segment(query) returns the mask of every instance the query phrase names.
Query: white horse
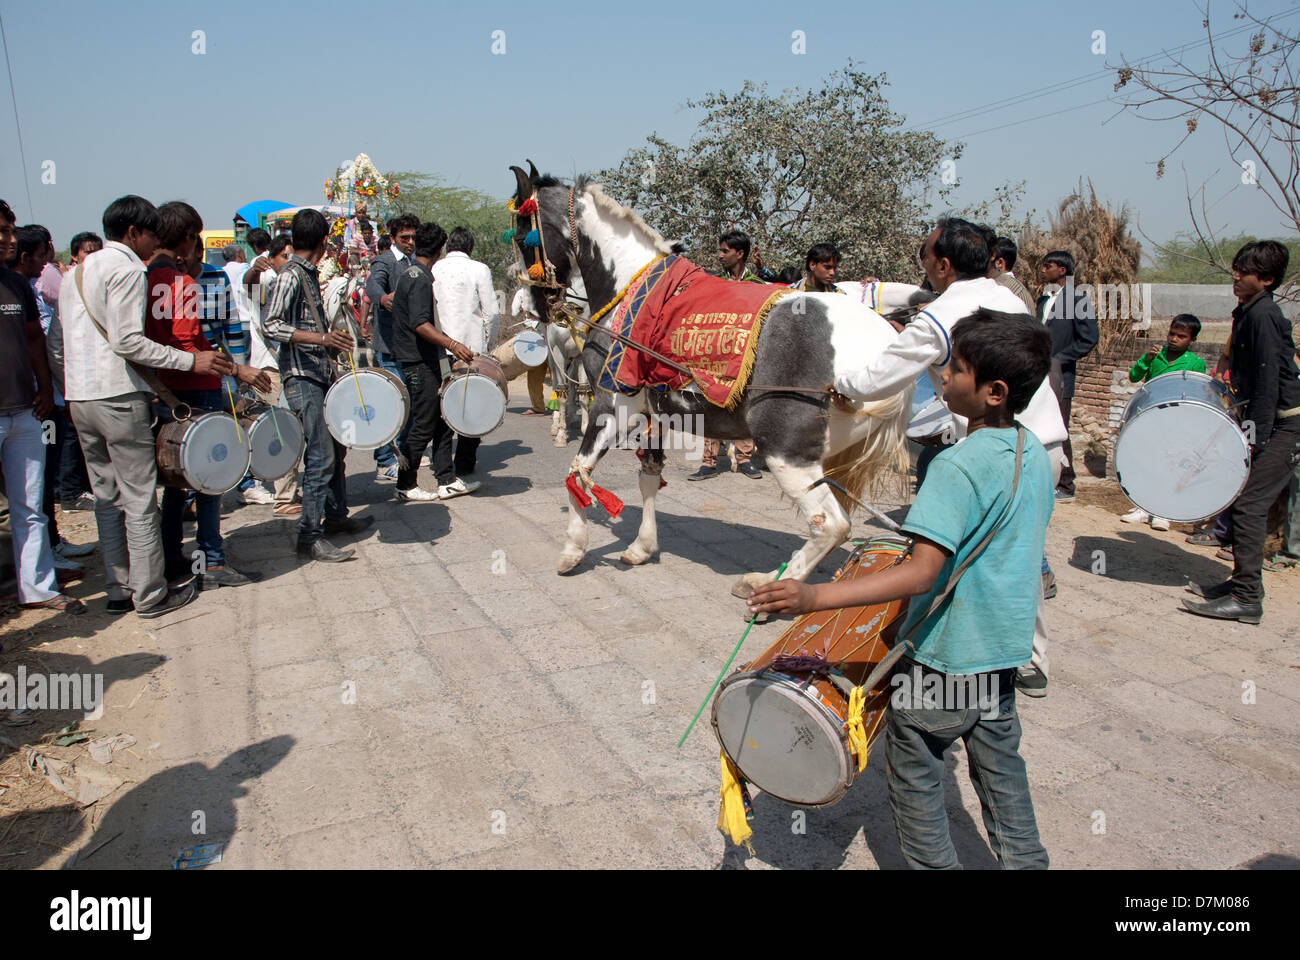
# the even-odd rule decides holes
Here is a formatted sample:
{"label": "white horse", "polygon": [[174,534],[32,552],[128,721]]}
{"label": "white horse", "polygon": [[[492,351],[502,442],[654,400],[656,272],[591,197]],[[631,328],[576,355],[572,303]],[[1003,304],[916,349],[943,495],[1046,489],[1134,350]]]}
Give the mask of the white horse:
{"label": "white horse", "polygon": [[[597,391],[593,417],[571,469],[577,483],[590,490],[592,469],[637,413],[677,414],[698,433],[723,440],[753,437],[783,493],[793,500],[808,523],[809,538],[787,561],[785,577],[803,580],[850,532],[849,516],[834,492],[819,481],[831,474],[855,497],[897,481],[906,473],[905,431],[910,409],[910,392],[845,410],[830,402],[827,389],[837,373],[863,365],[883,350],[896,334],[882,316],[845,295],[809,294],[786,297],[771,309],[759,334],[750,387],[734,411],[716,407],[693,388],[670,393],[643,390],[635,396]],[[614,202],[599,187],[580,179],[574,187],[512,167],[517,179],[516,207],[532,196],[539,203],[538,226],[554,286],[534,286],[536,308],[543,317],[580,274],[594,312],[611,301],[651,260],[672,252],[668,243],[633,211]],[[642,521],[636,537],[620,557],[627,564],[647,563],[658,551],[655,502],[664,463],[663,437],[652,433],[642,440],[639,486],[643,501]],[[560,574],[574,570],[589,547],[585,509],[570,491],[570,520],[558,567]],[[606,330],[611,311],[587,338],[582,356],[589,378],[596,383],[611,341]],[[776,571],[746,573],[733,588],[734,595],[745,597],[758,585],[775,579]],[[526,218],[515,218],[519,236],[532,227]]]}

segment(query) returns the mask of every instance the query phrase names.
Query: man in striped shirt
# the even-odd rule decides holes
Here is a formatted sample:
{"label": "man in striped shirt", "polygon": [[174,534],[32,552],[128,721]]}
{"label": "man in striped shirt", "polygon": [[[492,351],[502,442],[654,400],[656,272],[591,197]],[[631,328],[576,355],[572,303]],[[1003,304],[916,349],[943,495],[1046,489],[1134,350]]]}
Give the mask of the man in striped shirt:
{"label": "man in striped shirt", "polygon": [[328,226],[321,212],[306,208],[296,213],[292,222],[293,255],[277,277],[274,293],[262,324],[265,337],[280,344],[278,360],[285,399],[303,424],[305,442],[302,509],[298,529],[298,557],[332,563],[351,559],[354,549],[340,550],[324,539],[324,535],[361,532],[373,522],[373,517],[349,518],[346,507],[345,462],[346,448],[333,439],[327,429],[324,416],[324,399],[335,375],[328,349],[351,351],[355,343],[347,331],[330,331],[324,317],[317,267],[325,253]]}

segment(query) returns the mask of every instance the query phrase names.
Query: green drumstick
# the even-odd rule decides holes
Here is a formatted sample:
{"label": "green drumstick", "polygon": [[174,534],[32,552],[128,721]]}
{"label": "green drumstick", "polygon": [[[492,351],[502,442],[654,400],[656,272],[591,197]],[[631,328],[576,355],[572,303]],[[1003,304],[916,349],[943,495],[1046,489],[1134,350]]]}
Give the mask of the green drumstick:
{"label": "green drumstick", "polygon": [[[741,637],[728,660],[707,694],[679,742],[677,746],[680,748],[698,720],[704,708],[712,697],[718,686],[737,655],[758,615],[756,611],[750,618]],[[787,563],[783,562],[778,569],[774,582],[779,581],[787,567]]]}

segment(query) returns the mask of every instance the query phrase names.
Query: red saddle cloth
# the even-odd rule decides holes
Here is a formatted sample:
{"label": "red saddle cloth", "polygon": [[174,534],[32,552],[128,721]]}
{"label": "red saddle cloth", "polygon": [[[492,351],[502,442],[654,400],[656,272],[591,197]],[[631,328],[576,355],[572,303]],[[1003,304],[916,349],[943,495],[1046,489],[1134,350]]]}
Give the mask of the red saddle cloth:
{"label": "red saddle cloth", "polygon": [[757,341],[763,320],[777,300],[791,292],[786,288],[754,283],[734,282],[713,276],[684,258],[670,256],[652,264],[622,299],[611,320],[612,330],[691,369],[690,376],[669,366],[645,352],[615,341],[600,380],[603,387],[631,394],[645,387],[676,390],[693,380],[711,403],[728,408],[738,403],[751,375]]}

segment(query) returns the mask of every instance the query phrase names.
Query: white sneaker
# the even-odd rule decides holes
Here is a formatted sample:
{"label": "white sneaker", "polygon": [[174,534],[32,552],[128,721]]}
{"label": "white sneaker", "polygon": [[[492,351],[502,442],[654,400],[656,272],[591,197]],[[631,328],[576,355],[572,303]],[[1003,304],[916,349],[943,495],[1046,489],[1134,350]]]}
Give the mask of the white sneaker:
{"label": "white sneaker", "polygon": [[58,556],[68,559],[86,556],[94,552],[95,545],[91,543],[85,544],[73,544],[61,538],[59,542],[54,549],[54,553]]}
{"label": "white sneaker", "polygon": [[1151,519],[1151,526],[1153,530],[1162,531],[1170,531],[1170,521],[1163,518],[1152,516]]}
{"label": "white sneaker", "polygon": [[396,482],[398,474],[398,469],[396,465],[386,467],[379,467],[376,471],[376,482]]}
{"label": "white sneaker", "polygon": [[242,504],[248,505],[255,504],[259,505],[274,504],[274,499],[273,494],[260,484],[256,484],[239,494],[239,499]]}
{"label": "white sneaker", "polygon": [[396,490],[397,500],[404,502],[428,502],[440,500],[440,492],[429,491],[417,486],[406,490]]}
{"label": "white sneaker", "polygon": [[1140,508],[1136,508],[1131,511],[1120,518],[1121,522],[1130,523],[1144,523],[1151,519],[1149,514]]}
{"label": "white sneaker", "polygon": [[441,485],[438,489],[438,498],[443,499],[448,499],[472,493],[481,487],[481,483],[477,481],[466,481],[458,477],[451,484]]}

